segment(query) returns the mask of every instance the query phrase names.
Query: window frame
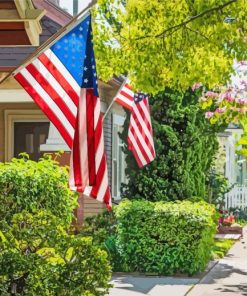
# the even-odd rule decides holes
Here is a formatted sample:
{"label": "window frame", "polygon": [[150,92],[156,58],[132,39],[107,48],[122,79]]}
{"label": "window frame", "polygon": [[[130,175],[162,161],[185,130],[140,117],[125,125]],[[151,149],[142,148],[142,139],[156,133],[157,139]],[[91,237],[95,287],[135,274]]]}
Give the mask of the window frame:
{"label": "window frame", "polygon": [[[122,127],[126,118],[125,116],[118,114],[113,113],[112,116],[112,178],[111,182],[112,194],[112,198],[116,201],[120,201],[121,199],[120,192],[119,187],[120,189],[121,184],[119,184],[119,146],[123,147],[124,143],[121,145],[119,145],[118,136],[117,137],[117,139],[113,138],[117,135],[114,133],[114,127],[117,126]],[[115,181],[114,177],[115,169],[115,165],[114,167],[115,161],[117,164],[117,195],[118,196],[114,195],[114,181]],[[126,176],[124,172],[125,168],[125,167],[121,170],[122,178],[120,179],[124,179],[126,182]],[[123,151],[122,150],[123,156],[122,154],[123,158],[125,156],[126,157]],[[116,158],[114,157],[116,152]],[[125,164],[126,166],[126,161]]]}
{"label": "window frame", "polygon": [[32,123],[37,122],[50,122],[48,118],[45,116],[41,110],[29,109],[16,110],[14,109],[4,110],[4,114],[5,128],[4,126],[5,134],[5,150],[4,157],[5,161],[10,161],[12,157],[13,159],[14,153],[14,123],[17,122],[28,122]]}

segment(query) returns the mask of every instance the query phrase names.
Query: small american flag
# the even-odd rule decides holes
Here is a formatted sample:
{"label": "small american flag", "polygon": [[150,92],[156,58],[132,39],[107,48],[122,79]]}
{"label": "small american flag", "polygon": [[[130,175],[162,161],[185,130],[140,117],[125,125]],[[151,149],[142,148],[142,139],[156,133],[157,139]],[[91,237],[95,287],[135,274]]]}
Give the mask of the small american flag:
{"label": "small american flag", "polygon": [[153,138],[153,132],[151,123],[150,110],[148,99],[147,95],[143,93],[134,93],[131,88],[129,80],[126,80],[114,100],[116,102],[127,108],[131,111],[130,123],[128,133],[128,149],[131,150],[140,168],[153,161],[156,157]]}
{"label": "small american flag", "polygon": [[137,162],[140,168],[153,161],[156,157],[153,138],[153,132],[151,123],[150,110],[148,99],[147,95],[143,93],[136,93],[134,96],[134,101],[131,112],[130,123],[128,133],[128,149],[132,151]]}
{"label": "small american flag", "polygon": [[83,18],[83,20],[48,49],[43,52],[33,61],[15,75],[15,79],[20,83],[56,127],[70,148],[72,149],[70,167],[70,188],[79,192],[83,192],[94,198],[104,202],[109,208],[111,205],[111,197],[108,182],[106,160],[103,137],[102,123],[102,119],[100,111],[100,100],[98,96],[97,78],[92,39],[91,17],[90,15]]}

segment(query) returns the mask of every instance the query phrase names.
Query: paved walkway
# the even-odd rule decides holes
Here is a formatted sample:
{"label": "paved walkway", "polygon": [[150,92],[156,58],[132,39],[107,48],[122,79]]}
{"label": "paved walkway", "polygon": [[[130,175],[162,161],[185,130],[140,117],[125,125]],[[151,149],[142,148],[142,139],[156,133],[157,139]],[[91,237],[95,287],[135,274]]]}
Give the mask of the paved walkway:
{"label": "paved walkway", "polygon": [[127,275],[121,276],[114,276],[111,283],[115,286],[110,291],[109,296],[142,296],[146,295],[151,296],[185,296],[186,292],[190,290],[194,284],[195,284],[200,280],[197,278],[185,278],[163,277],[147,277]]}
{"label": "paved walkway", "polygon": [[231,296],[240,295],[247,296],[247,226],[244,230],[244,237],[234,245],[224,259],[220,260],[218,264],[205,276],[199,284],[198,284],[186,295],[191,296]]}

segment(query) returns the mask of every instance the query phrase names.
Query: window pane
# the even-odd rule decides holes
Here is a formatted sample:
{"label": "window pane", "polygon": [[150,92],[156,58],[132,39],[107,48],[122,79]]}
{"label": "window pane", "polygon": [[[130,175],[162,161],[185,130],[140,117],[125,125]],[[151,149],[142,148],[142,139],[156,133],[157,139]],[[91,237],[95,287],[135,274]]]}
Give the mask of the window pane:
{"label": "window pane", "polygon": [[113,165],[112,170],[113,168],[113,175],[112,173],[113,179],[113,196],[116,197],[118,196],[118,186],[117,175],[118,177],[117,170],[117,161],[113,161]]}
{"label": "window pane", "polygon": [[14,125],[14,157],[17,157],[20,153],[25,152],[26,152],[30,155],[30,159],[34,160],[38,160],[42,155],[43,153],[40,152],[40,145],[45,143],[48,136],[49,128],[49,122],[15,122]]}

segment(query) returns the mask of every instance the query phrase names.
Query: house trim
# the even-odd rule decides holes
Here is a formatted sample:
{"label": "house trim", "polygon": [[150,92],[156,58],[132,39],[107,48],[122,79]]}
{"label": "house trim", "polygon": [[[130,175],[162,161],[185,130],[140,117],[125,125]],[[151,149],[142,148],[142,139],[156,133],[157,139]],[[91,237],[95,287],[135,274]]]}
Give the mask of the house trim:
{"label": "house trim", "polygon": [[24,89],[0,89],[0,103],[34,103],[33,99],[32,99]]}

